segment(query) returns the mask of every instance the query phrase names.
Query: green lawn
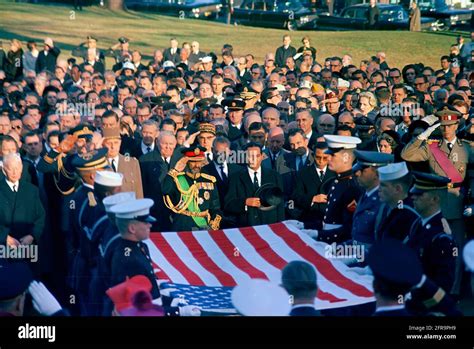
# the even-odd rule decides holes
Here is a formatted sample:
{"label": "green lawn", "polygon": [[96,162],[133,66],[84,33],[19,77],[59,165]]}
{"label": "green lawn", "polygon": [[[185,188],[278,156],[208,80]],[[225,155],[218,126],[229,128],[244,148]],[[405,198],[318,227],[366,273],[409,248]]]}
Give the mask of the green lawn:
{"label": "green lawn", "polygon": [[[177,37],[180,42],[198,40],[203,51],[219,52],[224,43],[232,43],[236,56],[252,52],[260,62],[267,52],[273,52],[281,43],[281,37],[288,31],[240,26],[231,26],[207,21],[184,19],[140,12],[114,12],[96,7],[86,7],[83,12],[74,12],[72,8],[52,5],[37,5],[0,0],[0,38],[3,42],[4,49],[8,49],[8,40],[15,38],[25,41],[31,39],[40,41],[47,36],[51,36],[63,51],[63,56],[69,56],[71,49],[84,40],[87,35],[94,34],[99,40],[99,48],[106,48],[114,44],[119,36],[128,36],[131,40],[131,48],[137,48],[144,54],[150,56],[155,48],[167,48],[170,37]],[[392,32],[346,32],[306,31],[291,33],[295,47],[299,47],[300,41],[303,35],[309,35],[313,44],[318,50],[319,59],[326,57],[351,53],[356,63],[371,56],[381,49],[386,52],[389,64],[401,67],[405,64],[423,62],[438,69],[440,56],[449,52],[449,45],[455,42],[455,33],[428,33]]]}

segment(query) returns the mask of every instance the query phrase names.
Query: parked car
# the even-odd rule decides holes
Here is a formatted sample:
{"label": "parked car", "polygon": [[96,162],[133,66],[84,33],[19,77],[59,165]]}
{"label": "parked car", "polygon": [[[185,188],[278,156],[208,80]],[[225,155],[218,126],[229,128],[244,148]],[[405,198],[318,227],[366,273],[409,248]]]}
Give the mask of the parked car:
{"label": "parked car", "polygon": [[[360,30],[369,29],[368,22],[368,16],[369,4],[361,4],[345,7],[339,15],[320,14],[317,20],[317,27],[320,29],[347,30],[352,30],[356,29]],[[400,5],[378,4],[380,12],[378,23],[376,27],[377,30],[409,30],[409,16],[404,8]],[[421,17],[421,28],[427,30],[436,30],[436,20],[432,18]]]}
{"label": "parked car", "polygon": [[289,30],[309,29],[313,29],[315,24],[315,20],[317,16],[314,12],[303,6],[299,0],[278,1],[276,0],[243,0],[241,4],[234,7],[233,19],[239,24],[247,24],[257,26],[279,28],[285,28]]}
{"label": "parked car", "polygon": [[420,9],[422,16],[432,17],[438,20],[439,24],[442,29],[448,29],[455,26],[470,24],[472,13],[472,9],[457,9],[446,4],[446,0],[419,0],[418,5]]}
{"label": "parked car", "polygon": [[213,18],[217,17],[221,10],[222,6],[220,0],[125,0],[125,4],[129,9],[150,11],[182,17],[191,18]]}

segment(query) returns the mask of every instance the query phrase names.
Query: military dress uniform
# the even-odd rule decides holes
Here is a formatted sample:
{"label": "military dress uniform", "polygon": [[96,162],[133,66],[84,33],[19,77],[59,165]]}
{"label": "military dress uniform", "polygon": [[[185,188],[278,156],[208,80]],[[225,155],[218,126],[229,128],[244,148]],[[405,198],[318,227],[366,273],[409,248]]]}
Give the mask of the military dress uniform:
{"label": "military dress uniform", "polygon": [[[358,202],[353,216],[352,229],[351,236],[352,234],[353,243],[362,245],[368,247],[374,242],[375,238],[374,234],[376,219],[381,204],[379,196],[379,185],[364,193]],[[375,168],[383,166],[394,161],[394,155],[368,151],[357,151],[356,149],[355,154],[358,162],[353,167],[353,172],[356,173],[363,170],[368,167],[373,167]]]}
{"label": "military dress uniform", "polygon": [[[220,223],[222,216],[220,209],[219,196],[216,186],[216,177],[203,173],[192,174],[188,172],[179,172],[175,169],[171,169],[165,178],[162,185],[162,189],[164,196],[165,205],[174,213],[173,218],[172,229],[175,231],[219,229]],[[198,146],[191,148],[183,149],[184,156],[188,157],[194,161],[202,161],[205,159],[204,152],[204,148]]]}
{"label": "military dress uniform", "polygon": [[[356,208],[356,204],[363,192],[362,188],[359,185],[357,180],[353,175],[352,168],[342,173],[337,173],[336,177],[329,191],[327,199],[327,205],[323,219],[323,229],[318,232],[318,240],[331,244],[334,242],[338,243],[350,240],[353,220],[353,215]],[[353,137],[326,135],[325,138],[328,145],[327,153],[332,154],[343,149],[355,149],[356,145],[360,143],[360,139]]]}
{"label": "military dress uniform", "polygon": [[[456,258],[455,255],[456,245],[451,235],[451,230],[447,221],[443,216],[440,210],[437,213],[424,219],[421,217],[416,220],[413,225],[408,236],[404,242],[416,251],[420,257],[423,266],[424,272],[431,280],[448,292],[450,292],[453,286],[455,275]],[[432,190],[438,190],[446,187],[449,182],[449,178],[418,172],[412,172],[415,176],[416,180],[414,187],[409,191],[414,195],[420,195],[423,191]]]}

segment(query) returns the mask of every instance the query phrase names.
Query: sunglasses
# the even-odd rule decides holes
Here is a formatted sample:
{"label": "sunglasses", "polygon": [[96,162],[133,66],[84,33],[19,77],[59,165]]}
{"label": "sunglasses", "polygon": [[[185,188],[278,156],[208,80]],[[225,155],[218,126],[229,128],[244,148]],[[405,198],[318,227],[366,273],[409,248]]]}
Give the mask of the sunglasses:
{"label": "sunglasses", "polygon": [[13,126],[10,128],[15,129],[19,130],[23,128],[22,127],[21,125],[16,125],[18,126]]}

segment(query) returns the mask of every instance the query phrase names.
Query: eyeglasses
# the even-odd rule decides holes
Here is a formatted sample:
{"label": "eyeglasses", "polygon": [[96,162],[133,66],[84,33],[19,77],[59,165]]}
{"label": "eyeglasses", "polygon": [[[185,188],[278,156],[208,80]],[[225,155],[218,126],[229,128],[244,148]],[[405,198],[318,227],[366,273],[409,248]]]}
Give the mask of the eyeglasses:
{"label": "eyeglasses", "polygon": [[21,125],[16,125],[18,126],[13,126],[10,128],[15,129],[19,130],[23,128],[22,127]]}
{"label": "eyeglasses", "polygon": [[31,142],[33,143],[28,143],[25,145],[30,146],[36,146],[40,143],[38,142]]}

